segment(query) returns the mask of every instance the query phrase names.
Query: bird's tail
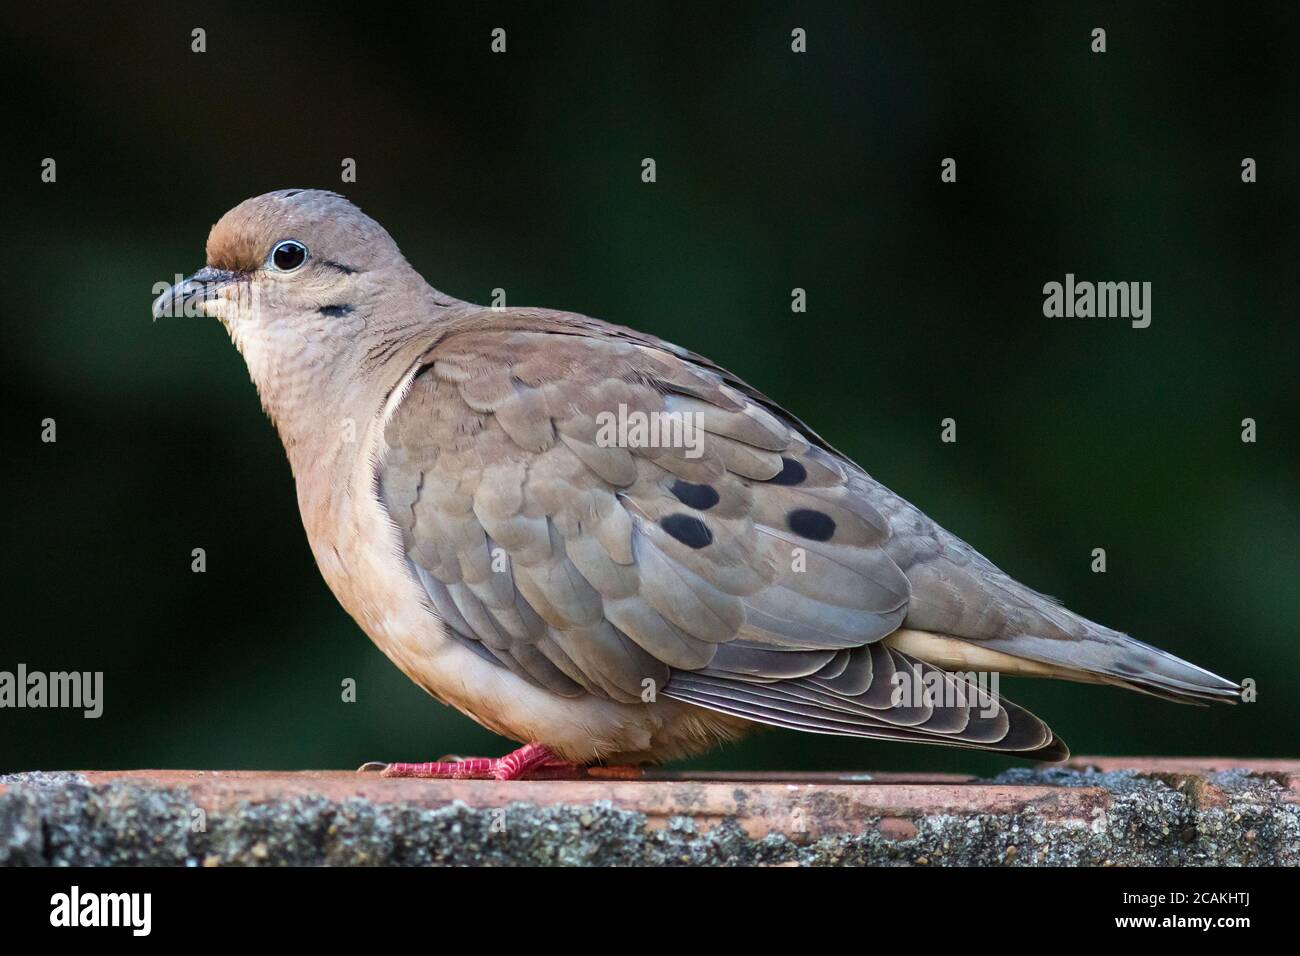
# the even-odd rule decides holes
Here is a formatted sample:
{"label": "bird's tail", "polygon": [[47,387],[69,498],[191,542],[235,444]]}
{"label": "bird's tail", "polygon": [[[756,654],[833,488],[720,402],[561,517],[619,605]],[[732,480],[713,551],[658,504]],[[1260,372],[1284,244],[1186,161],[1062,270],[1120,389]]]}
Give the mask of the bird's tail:
{"label": "bird's tail", "polygon": [[887,639],[891,646],[939,666],[965,668],[1115,685],[1179,703],[1204,704],[1215,702],[1235,703],[1240,697],[1242,686],[1169,653],[1112,630],[1079,618],[1080,627],[1072,634],[1047,636],[1020,634],[977,641],[907,629],[897,631]]}

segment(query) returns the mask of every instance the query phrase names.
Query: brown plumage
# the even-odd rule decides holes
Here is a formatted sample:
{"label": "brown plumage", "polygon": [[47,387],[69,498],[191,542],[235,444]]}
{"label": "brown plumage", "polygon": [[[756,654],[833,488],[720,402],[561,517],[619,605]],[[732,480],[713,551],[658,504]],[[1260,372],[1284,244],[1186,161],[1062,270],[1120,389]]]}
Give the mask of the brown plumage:
{"label": "brown plumage", "polygon": [[[575,314],[537,309],[488,309],[455,300],[429,287],[407,264],[382,228],[333,193],[292,190],[249,199],[213,227],[208,268],[159,302],[197,298],[229,327],[289,452],[309,539],[327,582],[369,635],[419,685],[492,729],[575,762],[660,760],[691,753],[759,724],[825,733],[973,747],[1047,759],[1066,756],[1065,744],[1037,717],[969,682],[965,672],[990,670],[1115,684],[1178,701],[1232,700],[1237,685],[1075,614],[1015,581],[834,450],[793,416],[713,362],[651,336]],[[271,251],[287,239],[310,251],[300,268],[276,270]],[[903,687],[930,687],[932,696],[901,694]]]}

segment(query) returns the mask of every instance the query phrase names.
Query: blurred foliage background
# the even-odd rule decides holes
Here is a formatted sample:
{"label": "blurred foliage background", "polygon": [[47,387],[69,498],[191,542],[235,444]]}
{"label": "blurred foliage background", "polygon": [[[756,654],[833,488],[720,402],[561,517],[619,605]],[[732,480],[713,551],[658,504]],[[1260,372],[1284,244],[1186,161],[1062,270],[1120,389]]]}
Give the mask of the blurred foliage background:
{"label": "blurred foliage background", "polygon": [[[132,5],[128,12],[28,4],[7,12],[0,80],[10,138],[2,156],[6,302],[0,332],[5,435],[2,669],[104,671],[105,716],[90,721],[71,711],[0,710],[0,770],[77,767],[351,768],[366,760],[502,752],[507,743],[427,698],[376,651],[327,591],[305,543],[286,460],[237,354],[216,322],[149,320],[152,285],[200,267],[208,226],[242,198],[289,185],[340,189],[385,225],[434,286],[478,302],[502,286],[513,303],[569,308],[653,332],[708,355],[768,392],[879,478],[1015,575],[1082,612],[1225,674],[1259,681],[1259,703],[1199,711],[1108,688],[1007,680],[1002,692],[1042,713],[1077,753],[1296,755],[1300,672],[1300,427],[1297,423],[1300,13],[1295,5],[1071,4],[544,4]],[[1013,761],[950,750],[768,732],[699,760],[697,767],[938,769],[995,772]],[[1070,272],[1083,279],[1152,281],[1153,325],[1139,332],[1121,320],[1044,319],[1041,286]],[[958,159],[958,184],[940,184],[940,159]],[[508,54],[490,54],[489,32],[507,28]],[[958,443],[939,442],[940,419],[957,419]],[[339,183],[342,158],[357,159],[358,183]],[[1089,52],[1094,26],[1108,30],[1108,53]],[[808,314],[790,313],[793,287],[807,289]],[[1107,549],[1108,573],[1089,572],[1092,548]],[[1259,183],[1240,182],[1244,156],[1258,160]],[[1242,418],[1258,420],[1258,444],[1241,443]],[[57,444],[39,441],[42,418],[57,419]],[[790,53],[793,27],[807,30],[808,53]],[[42,158],[57,159],[57,183],[40,183]],[[644,156],[658,161],[658,183],[640,182]],[[193,547],[207,549],[207,573],[190,573]],[[207,30],[207,53],[191,53],[191,28]],[[340,683],[356,678],[359,701],[342,703]]]}

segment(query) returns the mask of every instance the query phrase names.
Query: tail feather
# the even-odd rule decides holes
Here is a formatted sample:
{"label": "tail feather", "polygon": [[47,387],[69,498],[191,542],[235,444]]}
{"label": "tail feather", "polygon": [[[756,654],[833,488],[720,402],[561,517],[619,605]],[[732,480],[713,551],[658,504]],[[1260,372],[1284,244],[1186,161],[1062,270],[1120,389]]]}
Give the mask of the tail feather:
{"label": "tail feather", "polygon": [[1169,653],[1117,632],[1097,627],[1097,632],[1080,639],[1061,641],[1025,635],[986,642],[990,648],[1046,664],[1057,664],[1101,678],[1105,682],[1137,690],[1180,703],[1234,702],[1240,698],[1240,685]]}
{"label": "tail feather", "polygon": [[974,640],[907,629],[897,631],[885,642],[919,658],[950,669],[962,667],[1119,686],[1178,703],[1205,704],[1214,702],[1235,703],[1240,697],[1241,685],[1189,662],[1116,631],[1083,620],[1087,627],[1069,636],[1046,637],[1030,634]]}
{"label": "tail feather", "polygon": [[[712,671],[676,671],[663,691],[664,696],[761,723],[815,733],[937,744],[1005,753],[1028,759],[1055,761],[1067,758],[1070,750],[1039,717],[1009,701],[989,694],[977,684],[878,643],[852,649],[848,663],[835,655],[816,674],[792,679],[769,679]],[[919,694],[904,702],[892,699],[898,672],[910,672],[910,684]],[[943,690],[934,698],[920,696],[920,687]]]}

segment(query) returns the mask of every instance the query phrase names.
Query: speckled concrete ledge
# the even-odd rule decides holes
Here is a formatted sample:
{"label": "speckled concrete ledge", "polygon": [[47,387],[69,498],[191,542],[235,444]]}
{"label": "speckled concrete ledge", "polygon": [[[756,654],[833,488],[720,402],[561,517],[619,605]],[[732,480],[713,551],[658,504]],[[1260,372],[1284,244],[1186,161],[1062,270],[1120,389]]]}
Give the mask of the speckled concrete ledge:
{"label": "speckled concrete ledge", "polygon": [[656,774],[645,779],[525,782],[389,780],[346,772],[291,773],[168,771],[21,773],[0,778],[0,865],[1015,865],[1300,865],[1300,761],[1077,758],[1064,768],[1016,769],[986,781],[950,775],[846,774]]}

